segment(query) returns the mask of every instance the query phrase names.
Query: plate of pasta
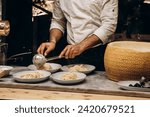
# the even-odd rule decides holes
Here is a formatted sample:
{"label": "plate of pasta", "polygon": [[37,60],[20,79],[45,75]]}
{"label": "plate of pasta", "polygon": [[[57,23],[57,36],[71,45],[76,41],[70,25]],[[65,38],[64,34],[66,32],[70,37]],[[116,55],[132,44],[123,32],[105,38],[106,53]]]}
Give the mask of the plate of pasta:
{"label": "plate of pasta", "polygon": [[76,72],[81,72],[87,74],[95,70],[95,66],[87,64],[71,64],[73,65],[68,65],[64,66],[61,68],[63,71]]}
{"label": "plate of pasta", "polygon": [[47,71],[39,70],[35,70],[33,71],[23,71],[16,73],[13,74],[13,80],[18,82],[33,83],[44,81],[48,79],[50,77],[51,73]]}
{"label": "plate of pasta", "polygon": [[32,64],[27,67],[31,70],[45,70],[50,72],[53,73],[61,69],[62,66],[60,64],[54,63],[45,63],[44,65],[39,68],[38,68],[34,65]]}
{"label": "plate of pasta", "polygon": [[57,83],[64,84],[74,84],[79,83],[85,80],[86,76],[84,73],[76,72],[59,72],[52,74],[51,77],[52,80]]}

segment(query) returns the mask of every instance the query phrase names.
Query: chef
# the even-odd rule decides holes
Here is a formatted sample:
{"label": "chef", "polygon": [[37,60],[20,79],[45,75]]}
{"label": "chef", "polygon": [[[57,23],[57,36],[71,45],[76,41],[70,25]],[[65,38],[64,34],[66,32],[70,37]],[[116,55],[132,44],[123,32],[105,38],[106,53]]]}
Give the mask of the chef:
{"label": "chef", "polygon": [[55,49],[57,43],[62,37],[65,31],[66,28],[67,32],[67,40],[68,44],[61,52],[59,56],[61,57],[63,56],[68,60],[69,64],[72,63],[83,63],[95,65],[98,70],[104,70],[103,60],[105,48],[107,43],[110,42],[109,37],[115,32],[117,23],[118,11],[118,0],[55,0],[54,3],[54,7],[53,16],[50,29],[50,37],[49,42],[42,43],[37,50],[38,53],[47,56],[47,53],[48,54]]}

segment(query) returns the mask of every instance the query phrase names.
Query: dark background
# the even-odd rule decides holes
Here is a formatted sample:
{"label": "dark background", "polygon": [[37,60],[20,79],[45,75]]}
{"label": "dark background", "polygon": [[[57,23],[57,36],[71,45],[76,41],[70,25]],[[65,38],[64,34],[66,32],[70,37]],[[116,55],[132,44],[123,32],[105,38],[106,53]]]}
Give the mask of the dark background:
{"label": "dark background", "polygon": [[[22,65],[28,65],[32,63],[32,57],[36,52],[37,47],[43,42],[48,41],[49,37],[49,29],[51,20],[51,16],[48,15],[40,16],[32,18],[32,0],[2,0],[3,6],[3,19],[9,20],[11,25],[10,34],[6,37],[4,41],[8,43],[8,58],[13,55],[15,54],[27,52],[32,52],[32,54],[29,54],[22,56],[17,57],[15,60],[11,60],[7,62],[7,64]],[[119,0],[119,11],[118,24],[117,29],[115,34],[125,34],[125,37],[130,40],[131,35],[134,34],[150,34],[150,28],[149,30],[150,24],[150,5],[148,4],[143,4],[143,0]],[[50,55],[57,55],[64,46],[66,43],[65,39],[63,39],[57,44],[58,48]]]}
{"label": "dark background", "polygon": [[[28,52],[32,51],[33,40],[32,36],[33,34],[32,21],[32,9],[31,0],[2,0],[3,18],[3,20],[9,20],[10,24],[10,34],[6,37],[5,42],[8,43],[8,49],[7,56],[8,58],[13,55],[16,54],[21,53]],[[31,55],[27,55],[29,56],[23,56],[25,57],[18,56],[17,59],[10,61],[7,62],[7,64],[17,64],[22,65],[26,64],[31,61]]]}

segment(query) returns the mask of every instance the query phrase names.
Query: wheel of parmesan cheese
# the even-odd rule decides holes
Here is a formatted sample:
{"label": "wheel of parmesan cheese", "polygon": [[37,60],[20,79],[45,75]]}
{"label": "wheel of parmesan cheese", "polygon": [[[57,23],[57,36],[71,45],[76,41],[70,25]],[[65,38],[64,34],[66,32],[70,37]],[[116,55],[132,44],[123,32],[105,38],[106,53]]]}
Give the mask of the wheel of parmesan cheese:
{"label": "wheel of parmesan cheese", "polygon": [[112,80],[116,81],[129,80],[138,80],[143,76],[150,79],[150,44],[149,42],[145,42],[127,41],[118,41],[110,43],[109,43],[106,49],[104,59],[105,68],[107,77]]}

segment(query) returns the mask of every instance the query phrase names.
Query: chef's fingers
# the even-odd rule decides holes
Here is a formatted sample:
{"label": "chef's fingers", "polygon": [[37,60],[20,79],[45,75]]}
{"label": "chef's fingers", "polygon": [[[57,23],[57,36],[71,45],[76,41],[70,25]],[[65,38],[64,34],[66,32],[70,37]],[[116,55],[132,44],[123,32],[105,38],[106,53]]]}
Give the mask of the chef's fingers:
{"label": "chef's fingers", "polygon": [[59,56],[60,58],[64,56],[66,59],[65,54],[67,50],[67,47],[65,47],[62,52],[61,52]]}
{"label": "chef's fingers", "polygon": [[37,50],[37,53],[40,54],[40,50],[41,46],[39,46]]}
{"label": "chef's fingers", "polygon": [[56,45],[53,43],[47,43],[46,45],[46,49],[44,53],[45,56],[47,56],[47,54],[51,52],[53,50],[54,50]]}
{"label": "chef's fingers", "polygon": [[44,56],[47,56],[49,52],[53,51],[51,50],[53,49],[49,47],[49,49],[48,47],[44,53]]}
{"label": "chef's fingers", "polygon": [[66,59],[70,58],[70,54],[71,48],[72,47],[68,46],[66,51],[65,56]]}
{"label": "chef's fingers", "polygon": [[44,54],[45,44],[41,44],[40,47],[39,47],[37,52],[40,54]]}
{"label": "chef's fingers", "polygon": [[69,54],[69,58],[73,59],[75,56],[75,49],[76,48],[72,47]]}

